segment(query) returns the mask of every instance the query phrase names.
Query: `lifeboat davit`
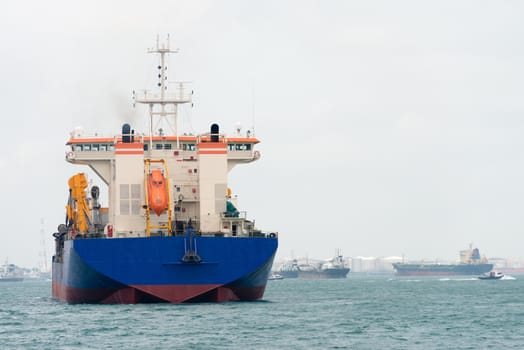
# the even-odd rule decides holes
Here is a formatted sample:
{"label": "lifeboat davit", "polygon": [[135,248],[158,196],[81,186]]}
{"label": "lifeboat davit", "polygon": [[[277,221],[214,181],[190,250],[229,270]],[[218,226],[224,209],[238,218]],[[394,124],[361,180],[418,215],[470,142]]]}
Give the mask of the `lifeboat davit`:
{"label": "lifeboat davit", "polygon": [[148,182],[148,202],[149,208],[155,212],[159,216],[166,210],[168,203],[166,182],[161,170],[156,169],[151,171],[149,175]]}

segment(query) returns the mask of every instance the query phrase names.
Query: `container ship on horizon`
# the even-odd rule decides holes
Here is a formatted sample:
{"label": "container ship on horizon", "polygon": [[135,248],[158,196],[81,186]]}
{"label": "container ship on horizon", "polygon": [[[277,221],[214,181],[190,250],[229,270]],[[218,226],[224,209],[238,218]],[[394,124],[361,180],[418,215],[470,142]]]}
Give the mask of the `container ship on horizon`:
{"label": "container ship on horizon", "polygon": [[181,134],[178,128],[179,105],[192,103],[192,90],[188,83],[177,82],[168,84],[166,58],[169,53],[178,52],[169,48],[169,44],[160,46],[157,40],[157,48],[148,51],[159,55],[157,92],[146,91],[134,93],[134,103],[147,105],[149,112],[149,133],[135,132],[129,124],[123,124],[122,133],[111,137],[85,136],[80,128],[73,131],[67,145],[66,161],[72,164],[87,165],[100,179],[107,189],[108,207],[102,207],[100,200],[100,187],[91,185],[83,172],[69,178],[69,198],[66,208],[66,222],[60,225],[54,234],[56,250],[52,262],[52,294],[54,298],[71,303],[213,302],[260,300],[263,296],[278,244],[278,233],[260,231],[243,211],[238,211],[236,200],[228,186],[228,174],[236,165],[249,163],[258,160],[260,155],[254,146],[259,142],[250,131],[230,138],[221,133],[218,124],[212,124],[209,132],[201,135]]}
{"label": "container ship on horizon", "polygon": [[492,270],[494,265],[488,262],[485,256],[481,258],[478,248],[471,248],[460,251],[460,262],[456,264],[424,263],[407,263],[401,262],[392,264],[394,269],[396,270],[396,274],[401,276],[440,275],[480,275],[488,272]]}

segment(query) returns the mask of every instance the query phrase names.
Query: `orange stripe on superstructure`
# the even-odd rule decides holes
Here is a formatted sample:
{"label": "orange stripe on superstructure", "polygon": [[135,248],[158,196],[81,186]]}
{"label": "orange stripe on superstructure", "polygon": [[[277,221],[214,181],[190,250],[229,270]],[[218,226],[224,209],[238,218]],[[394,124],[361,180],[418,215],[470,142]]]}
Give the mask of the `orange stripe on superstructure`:
{"label": "orange stripe on superstructure", "polygon": [[119,143],[115,144],[115,149],[143,149],[143,144],[141,143]]}
{"label": "orange stripe on superstructure", "polygon": [[140,154],[144,154],[144,151],[142,150],[118,150],[120,151],[115,151],[115,154],[120,155]]}
{"label": "orange stripe on superstructure", "polygon": [[227,150],[200,150],[199,149],[198,154],[227,154]]}
{"label": "orange stripe on superstructure", "polygon": [[200,143],[196,145],[198,149],[226,149],[227,145],[226,143]]}

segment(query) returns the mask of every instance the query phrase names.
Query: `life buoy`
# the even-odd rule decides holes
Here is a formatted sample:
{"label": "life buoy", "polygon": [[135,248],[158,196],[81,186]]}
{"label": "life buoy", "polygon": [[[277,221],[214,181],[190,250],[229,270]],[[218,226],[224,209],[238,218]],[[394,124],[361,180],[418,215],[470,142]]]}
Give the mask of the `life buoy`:
{"label": "life buoy", "polygon": [[269,237],[272,238],[276,238],[276,234],[272,232],[272,233],[269,234]]}
{"label": "life buoy", "polygon": [[74,157],[74,153],[70,151],[66,153],[66,158],[68,159],[72,159]]}
{"label": "life buoy", "polygon": [[108,237],[112,237],[113,235],[113,226],[111,225],[107,225],[107,235]]}

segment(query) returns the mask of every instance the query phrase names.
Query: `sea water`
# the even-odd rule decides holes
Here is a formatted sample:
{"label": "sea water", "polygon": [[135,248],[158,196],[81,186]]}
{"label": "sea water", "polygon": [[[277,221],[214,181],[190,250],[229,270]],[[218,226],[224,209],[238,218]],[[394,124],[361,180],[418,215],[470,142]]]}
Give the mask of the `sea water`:
{"label": "sea water", "polygon": [[255,302],[203,303],[196,304],[71,305],[51,299],[51,285],[49,281],[0,282],[0,349],[426,349],[524,349],[524,276],[484,282],[474,277],[455,277],[447,278],[431,277],[359,276],[351,273],[347,279],[315,280],[291,279],[269,281],[263,301]]}

